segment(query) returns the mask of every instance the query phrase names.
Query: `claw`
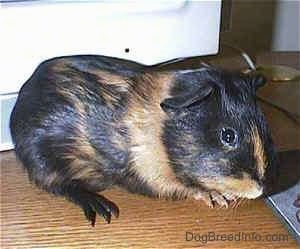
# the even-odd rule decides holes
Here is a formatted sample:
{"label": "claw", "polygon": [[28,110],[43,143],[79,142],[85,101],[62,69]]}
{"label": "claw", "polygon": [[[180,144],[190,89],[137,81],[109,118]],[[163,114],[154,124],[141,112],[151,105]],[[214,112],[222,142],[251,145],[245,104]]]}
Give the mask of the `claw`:
{"label": "claw", "polygon": [[117,218],[119,215],[119,210],[117,206],[112,202],[101,195],[97,194],[97,193],[86,190],[84,185],[79,181],[74,180],[70,185],[65,187],[65,196],[83,209],[85,216],[92,226],[94,226],[96,221],[96,214],[97,214],[103,217],[107,223],[110,223],[112,214]]}
{"label": "claw", "polygon": [[105,216],[103,215],[104,218],[108,225],[109,224],[111,223],[111,214],[109,213],[108,212]]}
{"label": "claw", "polygon": [[236,201],[237,200],[237,196],[236,196],[232,194],[224,193],[223,196],[224,196],[226,200],[231,201]]}
{"label": "claw", "polygon": [[112,213],[117,219],[119,215],[119,210],[117,206],[115,204],[104,197],[95,193],[87,192],[88,191],[83,191],[81,192],[77,192],[77,194],[72,197],[72,200],[82,208],[85,216],[92,226],[95,226],[96,218],[96,214],[97,214],[103,217],[105,221],[109,224],[111,220]]}
{"label": "claw", "polygon": [[195,200],[200,200],[204,201],[207,206],[211,208],[215,207],[214,206],[214,202],[215,202],[219,205],[223,207],[229,208],[228,207],[228,202],[223,195],[214,190],[209,192],[200,191],[198,192],[193,196]]}
{"label": "claw", "polygon": [[208,192],[198,192],[194,195],[194,199],[196,200],[200,200],[204,201],[206,205],[210,208],[213,208],[214,206],[211,198]]}
{"label": "claw", "polygon": [[211,198],[212,200],[216,202],[216,203],[222,207],[228,208],[228,203],[227,201],[222,194],[221,194],[216,191],[212,191],[210,192]]}
{"label": "claw", "polygon": [[103,202],[98,200],[96,196],[95,198],[97,199],[91,200],[90,199],[90,204],[95,211],[106,220],[107,223],[110,223],[111,219],[111,213],[109,211],[108,212],[104,206]]}
{"label": "claw", "polygon": [[90,221],[92,226],[94,227],[95,226],[96,216],[96,212],[92,210],[92,209],[89,205],[85,205],[85,207],[83,209],[85,216],[86,217],[88,221]]}
{"label": "claw", "polygon": [[111,210],[110,208],[111,213],[116,217],[114,218],[118,218],[119,216],[119,209],[114,203],[110,202],[111,206]]}
{"label": "claw", "polygon": [[119,210],[117,206],[112,202],[105,198],[105,197],[98,195],[97,201],[99,204],[100,205],[108,212],[112,214],[117,218],[119,217]]}

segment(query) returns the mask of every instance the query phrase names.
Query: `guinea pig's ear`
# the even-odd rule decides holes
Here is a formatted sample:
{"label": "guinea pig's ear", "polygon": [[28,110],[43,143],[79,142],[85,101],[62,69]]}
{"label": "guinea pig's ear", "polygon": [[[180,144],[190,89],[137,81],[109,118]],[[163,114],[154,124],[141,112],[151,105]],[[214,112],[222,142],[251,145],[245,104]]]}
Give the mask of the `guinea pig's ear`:
{"label": "guinea pig's ear", "polygon": [[192,86],[186,89],[182,89],[178,94],[178,92],[172,97],[165,99],[161,104],[161,105],[163,109],[170,108],[177,109],[184,108],[188,107],[197,102],[201,101],[206,97],[212,92],[213,88],[211,84],[206,82],[202,82],[204,83],[199,83],[199,86],[195,89],[194,85],[192,88]]}
{"label": "guinea pig's ear", "polygon": [[263,84],[264,86],[266,82],[266,78],[263,75],[259,74],[255,75],[254,75],[251,81],[251,82],[254,87],[255,91],[259,88],[263,86]]}

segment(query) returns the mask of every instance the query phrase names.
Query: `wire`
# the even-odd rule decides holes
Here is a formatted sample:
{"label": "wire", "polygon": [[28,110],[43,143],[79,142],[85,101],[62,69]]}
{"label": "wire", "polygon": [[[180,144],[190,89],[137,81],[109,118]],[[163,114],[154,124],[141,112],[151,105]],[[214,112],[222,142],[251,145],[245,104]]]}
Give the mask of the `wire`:
{"label": "wire", "polygon": [[239,54],[244,58],[250,69],[255,71],[257,68],[254,62],[251,58],[245,51],[238,47],[225,43],[221,43],[221,47],[223,45],[228,47],[234,50],[236,50],[241,53]]}
{"label": "wire", "polygon": [[266,99],[259,96],[257,96],[257,99],[262,102],[273,107],[274,108],[282,112],[283,113],[297,125],[300,125],[300,115],[295,114],[288,111],[283,108],[282,108],[279,106],[267,100]]}
{"label": "wire", "polygon": [[[260,96],[257,96],[258,100],[280,111],[284,114],[297,125],[300,126],[300,116],[294,113],[290,112],[283,108],[275,104]],[[257,71],[257,66],[251,58],[245,51],[240,48],[226,43],[224,43],[220,44],[235,50],[239,52],[240,54],[244,59],[248,65],[250,70],[250,72],[255,71]]]}

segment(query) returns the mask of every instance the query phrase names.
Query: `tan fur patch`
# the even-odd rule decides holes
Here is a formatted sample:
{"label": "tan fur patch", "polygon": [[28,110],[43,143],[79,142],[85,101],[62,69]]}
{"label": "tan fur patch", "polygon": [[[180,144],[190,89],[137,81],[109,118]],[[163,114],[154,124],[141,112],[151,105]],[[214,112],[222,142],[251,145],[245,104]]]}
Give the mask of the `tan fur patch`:
{"label": "tan fur patch", "polygon": [[[106,104],[112,108],[114,104],[115,105],[119,105],[120,103],[120,93],[125,93],[128,91],[129,85],[127,78],[99,69],[90,69],[89,68],[88,73],[90,73],[97,77],[101,91],[101,94],[104,99]],[[110,92],[106,89],[105,85],[115,87],[115,91]]]}
{"label": "tan fur patch", "polygon": [[43,179],[42,184],[44,188],[48,189],[52,187],[52,186],[56,186],[62,183],[67,183],[63,181],[67,180],[66,179],[65,177],[66,175],[71,178],[67,178],[69,180],[75,180],[90,181],[96,179],[100,181],[102,176],[100,171],[96,170],[95,164],[94,166],[95,161],[89,161],[82,159],[74,158],[67,166],[66,164],[67,170],[66,170],[62,172],[56,171],[50,174]]}
{"label": "tan fur patch", "polygon": [[123,77],[106,71],[97,69],[98,70],[89,70],[89,72],[94,74],[94,75],[98,76],[99,80],[101,80],[101,83],[105,84],[110,85],[118,86],[120,91],[124,92],[128,92],[127,91],[129,85],[126,78]]}
{"label": "tan fur patch", "polygon": [[259,135],[258,130],[256,126],[252,126],[251,129],[252,129],[252,133],[251,136],[254,147],[254,152],[253,152],[255,160],[256,160],[257,168],[259,176],[262,177],[264,176],[266,167],[267,167],[266,158],[264,150],[262,141]]}
{"label": "tan fur patch", "polygon": [[[100,69],[91,68],[87,68],[86,71],[81,71],[95,76],[99,84],[99,88],[101,93],[101,95],[107,105],[112,108],[114,105],[118,105],[120,101],[120,93],[127,92],[129,85],[126,78]],[[75,106],[76,104],[79,111],[80,105],[81,104],[76,102],[76,96],[71,91],[81,92],[84,94],[84,88],[77,83],[82,82],[84,85],[84,81],[76,71],[73,72],[72,63],[66,59],[58,59],[51,66],[51,70],[56,73],[60,73],[60,78],[67,72],[66,80],[72,84],[72,89],[68,88],[58,87],[58,92],[69,99]],[[116,89],[110,91],[106,86],[112,86]]]}
{"label": "tan fur patch", "polygon": [[[131,164],[131,169],[156,192],[162,197],[164,196],[168,197],[176,192],[183,196],[187,195],[189,190],[179,182],[169,165],[169,160],[161,138],[164,120],[166,120],[167,116],[161,108],[160,103],[168,96],[172,75],[164,74],[160,74],[152,75],[148,74],[143,76],[143,78],[133,91],[131,96],[129,97],[130,101],[127,114],[124,121],[129,130],[131,141],[131,153],[133,157]],[[141,93],[148,95],[146,96],[142,97]]]}
{"label": "tan fur patch", "polygon": [[68,60],[64,58],[57,58],[59,59],[52,60],[48,62],[51,70],[54,72],[61,72],[65,71],[68,67],[68,63],[67,65]]}
{"label": "tan fur patch", "polygon": [[69,173],[72,177],[72,179],[79,179],[84,181],[85,180],[90,180],[94,178],[99,178],[99,172],[95,170],[95,167],[93,167],[93,162],[91,157],[91,161],[89,161],[81,159],[76,159],[71,162],[69,166],[69,168],[68,175]]}
{"label": "tan fur patch", "polygon": [[[72,179],[90,180],[92,179],[102,177],[96,169],[96,164],[101,163],[101,159],[89,142],[82,137],[78,137],[71,145],[65,144],[64,146],[72,148],[67,154],[61,155],[61,158],[69,162],[61,172],[59,169],[55,171],[44,177],[42,185],[47,188],[51,188],[51,186],[54,186],[64,181],[66,175]],[[85,134],[80,134],[83,136]]]}
{"label": "tan fur patch", "polygon": [[51,173],[43,178],[42,181],[39,181],[38,184],[47,189],[53,187],[51,186],[55,186],[58,183],[60,183],[58,175],[56,171],[52,173]]}
{"label": "tan fur patch", "polygon": [[97,157],[97,153],[95,150],[87,140],[87,139],[80,137],[72,144],[72,150],[70,154],[71,155],[65,155],[64,159],[65,158],[71,157],[68,159],[75,159],[79,158],[84,159],[91,160],[96,157]]}
{"label": "tan fur patch", "polygon": [[[88,73],[92,74],[98,78],[100,84],[112,85],[117,86],[119,91],[122,92],[127,92],[129,85],[126,78],[122,76],[115,74],[109,72],[101,69],[91,68],[87,68],[85,72]],[[72,62],[70,61],[66,58],[59,58],[52,62],[51,63],[51,70],[56,73],[62,73],[67,71],[72,70]]]}
{"label": "tan fur patch", "polygon": [[216,190],[222,194],[233,195],[237,197],[247,198],[252,199],[259,197],[262,193],[262,187],[259,186],[258,183],[251,179],[249,175],[245,173],[244,172],[242,179],[239,179],[231,177],[221,177],[209,179],[204,179],[200,180],[203,181],[203,185],[209,189],[213,189]]}
{"label": "tan fur patch", "polygon": [[64,86],[57,84],[56,88],[56,92],[65,98],[69,103],[73,105],[76,110],[77,110],[79,114],[84,114],[85,112],[85,107],[83,103],[78,98],[76,94],[77,93],[81,93],[82,95],[86,94],[84,93],[84,89],[78,84],[78,85],[73,84],[72,87],[74,87],[72,90],[65,86]]}

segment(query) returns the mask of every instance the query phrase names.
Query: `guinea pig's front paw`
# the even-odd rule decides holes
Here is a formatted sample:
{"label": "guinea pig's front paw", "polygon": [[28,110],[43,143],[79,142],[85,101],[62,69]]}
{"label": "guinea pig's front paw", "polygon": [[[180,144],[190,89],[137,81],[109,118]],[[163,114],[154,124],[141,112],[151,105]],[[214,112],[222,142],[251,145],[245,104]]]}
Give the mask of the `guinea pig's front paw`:
{"label": "guinea pig's front paw", "polygon": [[223,207],[228,208],[228,202],[223,195],[216,191],[212,191],[210,192],[211,198],[214,202],[216,202],[219,206]]}
{"label": "guinea pig's front paw", "polygon": [[194,199],[199,200],[201,200],[205,202],[205,204],[211,208],[215,207],[214,206],[214,203],[216,203],[220,206],[223,207],[228,208],[228,202],[223,195],[214,190],[213,190],[209,192],[202,192],[200,191],[193,195]]}

